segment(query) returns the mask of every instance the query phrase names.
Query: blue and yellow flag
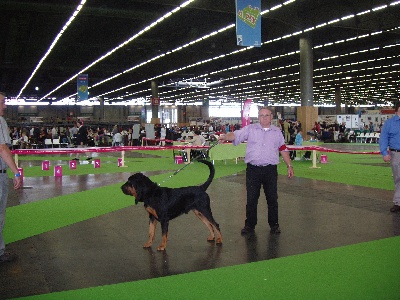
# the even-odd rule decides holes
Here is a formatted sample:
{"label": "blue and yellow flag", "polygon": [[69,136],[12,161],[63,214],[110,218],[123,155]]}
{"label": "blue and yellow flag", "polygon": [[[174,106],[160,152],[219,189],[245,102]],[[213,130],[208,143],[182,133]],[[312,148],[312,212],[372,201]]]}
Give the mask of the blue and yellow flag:
{"label": "blue and yellow flag", "polygon": [[77,78],[77,99],[78,101],[87,100],[88,98],[88,74],[79,74]]}
{"label": "blue and yellow flag", "polygon": [[261,47],[261,0],[236,0],[236,25],[237,45],[242,46],[248,46]]}

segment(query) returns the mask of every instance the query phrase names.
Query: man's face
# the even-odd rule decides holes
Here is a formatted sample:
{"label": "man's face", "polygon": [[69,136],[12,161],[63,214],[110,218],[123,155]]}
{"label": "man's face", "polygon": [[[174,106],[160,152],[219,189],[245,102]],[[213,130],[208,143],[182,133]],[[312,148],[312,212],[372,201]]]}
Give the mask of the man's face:
{"label": "man's face", "polygon": [[262,127],[269,127],[271,123],[272,119],[272,112],[270,110],[266,109],[261,109],[259,112],[259,121]]}
{"label": "man's face", "polygon": [[4,114],[5,108],[6,110],[5,98],[4,96],[0,94],[0,116],[3,116]]}

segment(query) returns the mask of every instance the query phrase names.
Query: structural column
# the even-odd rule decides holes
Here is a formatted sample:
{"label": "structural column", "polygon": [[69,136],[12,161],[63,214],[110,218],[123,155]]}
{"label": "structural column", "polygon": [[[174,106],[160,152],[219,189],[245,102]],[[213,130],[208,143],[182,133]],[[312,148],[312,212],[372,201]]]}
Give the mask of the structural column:
{"label": "structural column", "polygon": [[314,127],[314,123],[318,120],[318,109],[313,106],[313,53],[311,39],[306,36],[300,38],[299,42],[300,54],[300,84],[301,106],[297,111],[297,119],[301,122],[303,131],[303,138],[306,139],[307,138],[306,133]]}
{"label": "structural column", "polygon": [[301,37],[299,42],[300,50],[300,84],[301,102],[301,106],[313,106],[313,52],[310,38],[306,37]]}
{"label": "structural column", "polygon": [[[160,120],[158,117],[159,105],[158,86],[157,82],[153,80],[152,82],[151,80],[152,101],[152,114],[151,123],[154,124],[160,124]],[[155,99],[158,99],[156,102]]]}
{"label": "structural column", "polygon": [[186,124],[186,106],[184,105],[180,106],[177,106],[177,115],[178,125],[181,126],[182,124]]}
{"label": "structural column", "polygon": [[100,103],[100,121],[105,121],[105,114],[104,99],[103,97],[99,97],[98,99]]}
{"label": "structural column", "polygon": [[335,89],[335,103],[336,113],[337,115],[341,114],[341,88],[340,86],[336,86]]}

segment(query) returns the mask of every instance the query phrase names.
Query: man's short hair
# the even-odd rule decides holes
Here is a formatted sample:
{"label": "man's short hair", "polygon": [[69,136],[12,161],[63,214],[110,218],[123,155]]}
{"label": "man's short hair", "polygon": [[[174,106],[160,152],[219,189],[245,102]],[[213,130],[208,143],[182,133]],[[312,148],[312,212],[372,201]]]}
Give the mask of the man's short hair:
{"label": "man's short hair", "polygon": [[395,112],[397,113],[400,106],[400,101],[398,101],[397,103],[396,101],[395,108]]}
{"label": "man's short hair", "polygon": [[270,111],[273,116],[274,112],[274,111],[271,107],[263,106],[264,107],[260,107],[258,111],[258,115],[259,114],[261,110],[265,109]]}

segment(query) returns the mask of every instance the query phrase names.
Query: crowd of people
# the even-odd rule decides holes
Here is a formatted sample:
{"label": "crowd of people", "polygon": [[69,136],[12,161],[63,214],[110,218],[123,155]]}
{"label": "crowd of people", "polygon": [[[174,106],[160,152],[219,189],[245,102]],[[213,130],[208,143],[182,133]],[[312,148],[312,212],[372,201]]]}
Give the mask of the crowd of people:
{"label": "crowd of people", "polygon": [[[13,148],[18,148],[22,149],[31,148],[47,148],[46,140],[58,140],[60,145],[65,145],[65,147],[76,147],[83,144],[87,146],[99,146],[130,145],[131,141],[132,129],[128,128],[115,126],[113,127],[100,127],[86,126],[82,121],[77,121],[74,125],[69,127],[43,126],[36,125],[29,127],[17,127],[9,128],[10,135],[12,142]],[[79,132],[79,130],[83,125],[83,132]]]}
{"label": "crowd of people", "polygon": [[[74,125],[64,127],[52,126],[42,126],[36,125],[29,127],[17,127],[9,128],[13,149],[39,148],[46,148],[51,146],[46,144],[46,140],[59,140],[56,144],[62,147],[80,147],[84,146],[95,147],[122,146],[136,146],[143,145],[142,139],[146,137],[146,131],[145,126],[141,126],[138,135],[134,137],[132,125],[118,125],[100,126],[86,125],[82,122],[78,120]],[[239,124],[221,124],[211,123],[208,121],[201,125],[189,126],[169,126],[158,124],[154,124],[154,137],[153,141],[146,141],[145,145],[157,145],[164,146],[169,144],[173,141],[184,141],[189,142],[194,145],[204,145],[208,142],[211,143],[217,140],[220,135],[242,129]],[[287,119],[280,119],[274,122],[275,126],[281,130],[285,143],[289,145],[294,145],[301,146],[303,142],[304,133],[307,140],[308,138],[328,142],[347,141],[351,137],[346,129],[346,123],[336,123],[327,125],[326,122],[320,122],[316,121],[313,128],[309,131],[303,132],[301,122]],[[296,151],[292,151],[290,157],[292,160],[297,159],[309,159],[306,153],[296,153]],[[84,133],[78,133],[80,126],[85,129]],[[372,131],[374,126],[370,124],[366,127]]]}
{"label": "crowd of people", "polygon": [[[78,120],[74,125],[68,126],[46,126],[38,125],[19,127],[9,127],[9,132],[12,143],[14,149],[43,148],[47,148],[46,140],[57,140],[62,147],[77,147],[83,144],[90,147],[125,146],[137,146],[142,144],[142,138],[146,137],[146,133],[145,126],[141,126],[138,137],[133,136],[133,125],[122,125],[96,126],[84,124],[84,122]],[[169,127],[159,124],[154,125],[155,140],[160,140],[159,145],[165,145],[166,141],[186,139],[192,139],[195,135],[198,130],[201,134],[196,135],[212,139],[211,135],[229,132],[240,128],[239,124],[231,125],[227,124],[223,125],[213,125],[208,122],[200,126],[175,126]],[[82,126],[84,130],[84,133],[78,131]]]}

